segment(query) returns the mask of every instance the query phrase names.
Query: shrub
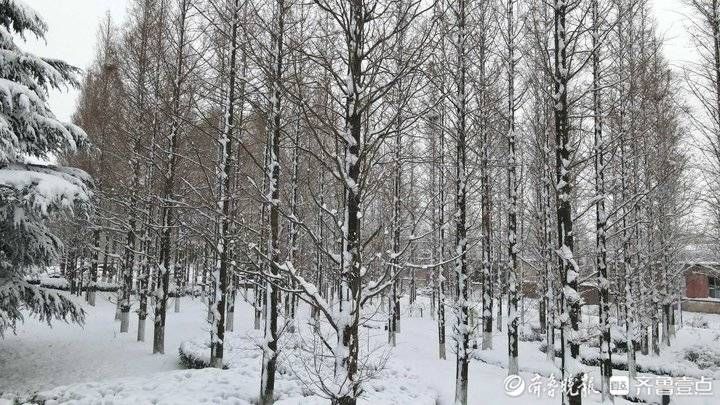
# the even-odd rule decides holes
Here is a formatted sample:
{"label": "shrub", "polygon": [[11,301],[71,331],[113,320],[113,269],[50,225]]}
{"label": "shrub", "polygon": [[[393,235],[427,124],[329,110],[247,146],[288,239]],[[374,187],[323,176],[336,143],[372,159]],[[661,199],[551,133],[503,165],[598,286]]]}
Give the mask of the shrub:
{"label": "shrub", "polygon": [[716,369],[720,368],[720,352],[706,345],[697,344],[689,347],[684,350],[684,357],[685,359],[694,363],[701,369],[707,369],[712,368]]}
{"label": "shrub", "polygon": [[708,321],[700,315],[696,315],[689,319],[688,324],[690,326],[696,328],[704,329],[708,329],[709,327]]}

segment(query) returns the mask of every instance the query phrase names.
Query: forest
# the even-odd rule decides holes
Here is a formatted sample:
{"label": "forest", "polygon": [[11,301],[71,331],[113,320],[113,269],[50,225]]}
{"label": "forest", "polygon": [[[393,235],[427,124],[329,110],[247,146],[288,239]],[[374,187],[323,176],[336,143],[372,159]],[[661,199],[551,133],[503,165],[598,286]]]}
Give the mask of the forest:
{"label": "forest", "polygon": [[[129,0],[126,18],[116,22],[111,15],[97,22],[94,63],[86,69],[23,51],[24,37],[54,35],[30,1],[0,0],[0,364],[26,363],[0,376],[0,404],[40,403],[441,404],[718,404],[720,396],[711,386],[720,376],[720,1],[687,0],[682,3],[692,13],[687,31],[698,59],[679,68],[667,57],[650,0]],[[34,358],[7,357],[50,324],[78,352],[90,349],[83,336],[98,333],[124,345],[114,362],[143,363],[148,353],[180,364],[111,374],[32,386]],[[71,124],[59,121],[48,104],[49,92],[70,87],[80,90]],[[103,345],[93,358],[59,366],[60,373],[102,360]]]}

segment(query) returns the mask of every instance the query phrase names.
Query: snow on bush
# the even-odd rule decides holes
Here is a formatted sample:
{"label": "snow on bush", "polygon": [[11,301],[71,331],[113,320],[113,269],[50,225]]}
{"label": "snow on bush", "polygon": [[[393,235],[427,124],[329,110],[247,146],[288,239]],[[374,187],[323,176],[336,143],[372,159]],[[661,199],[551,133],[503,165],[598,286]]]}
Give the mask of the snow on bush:
{"label": "snow on bush", "polygon": [[[676,377],[684,377],[699,378],[703,377],[720,378],[720,370],[704,369],[694,362],[688,359],[681,358],[681,354],[674,352],[669,352],[661,353],[661,356],[645,355],[637,351],[636,356],[636,369],[638,372]],[[599,352],[595,349],[591,349],[581,348],[581,362],[586,365],[591,366],[599,366],[600,362]],[[613,368],[619,370],[627,370],[627,356],[623,354],[612,356],[612,360]]]}
{"label": "snow on bush", "polygon": [[[70,284],[68,280],[64,278],[50,277],[41,277],[38,282],[41,287],[66,291],[70,291]],[[114,292],[121,288],[117,284],[109,282],[98,281],[94,283],[96,291],[107,292]],[[88,286],[87,284],[82,286],[83,291],[87,290]]]}
{"label": "snow on bush", "polygon": [[70,284],[68,280],[64,278],[41,278],[38,283],[43,287],[62,290],[64,291],[69,290]]}
{"label": "snow on bush", "polygon": [[703,329],[707,329],[709,328],[709,324],[707,319],[701,315],[700,314],[696,314],[688,320],[686,324],[691,327],[696,328]]}
{"label": "snow on bush", "polygon": [[96,291],[110,292],[114,292],[117,291],[120,287],[118,284],[109,282],[98,281],[94,283]]}
{"label": "snow on bush", "polygon": [[[121,378],[98,382],[76,384],[59,387],[39,393],[33,398],[33,402],[47,405],[103,403],[170,404],[186,403],[199,404],[234,404],[245,405],[256,404],[258,399],[262,357],[259,344],[262,340],[262,333],[257,330],[243,333],[228,333],[225,340],[225,362],[228,368],[223,370],[212,368],[193,369],[159,373],[148,377]],[[391,360],[375,379],[366,382],[360,404],[377,404],[381,405],[402,404],[435,405],[437,400],[437,393],[424,384],[405,367]],[[297,377],[295,371],[303,368],[301,364],[288,365],[289,356],[280,356],[275,388],[276,405],[327,405],[330,401],[315,394],[311,388]],[[209,362],[210,352],[209,345],[201,339],[183,342],[180,348],[181,358],[192,359],[193,366],[199,367]],[[286,333],[280,343],[282,351],[291,351],[296,349],[295,337]]]}
{"label": "snow on bush", "polygon": [[539,342],[543,341],[545,337],[544,332],[539,326],[528,324],[530,323],[526,323],[521,325],[519,333],[519,337],[520,341],[526,341]]}
{"label": "snow on bush", "polygon": [[709,369],[720,370],[720,352],[717,348],[702,344],[696,344],[684,349],[684,358],[689,361],[697,365],[701,370]]}
{"label": "snow on bush", "polygon": [[[435,405],[437,397],[437,393],[420,382],[417,376],[398,363],[391,360],[374,358],[368,359],[377,363],[377,374],[363,384],[364,392],[360,403],[373,404],[396,404],[405,403]],[[312,370],[302,360],[306,354],[300,348],[300,334],[286,334],[281,337],[279,344],[280,353],[276,377],[276,394],[285,401],[277,402],[284,404],[326,404],[330,401],[316,394],[314,377],[310,375]],[[230,333],[225,336],[224,364],[228,371],[235,372],[241,370],[254,376],[252,390],[254,401],[259,391],[259,384],[261,372],[262,353],[260,347],[264,339],[260,331],[251,331],[244,333]],[[187,366],[193,368],[207,367],[210,360],[210,346],[208,341],[193,340],[183,342],[179,349],[181,361]]]}
{"label": "snow on bush", "polygon": [[[259,345],[262,340],[262,334],[258,331],[253,330],[246,333],[228,333],[225,338],[224,343],[224,368],[231,368],[252,367],[255,362],[259,366],[262,354]],[[210,362],[210,346],[209,341],[197,340],[184,341],[180,346],[179,351],[181,361],[189,368],[204,368],[209,366]],[[283,375],[283,370],[279,364],[278,372]]]}

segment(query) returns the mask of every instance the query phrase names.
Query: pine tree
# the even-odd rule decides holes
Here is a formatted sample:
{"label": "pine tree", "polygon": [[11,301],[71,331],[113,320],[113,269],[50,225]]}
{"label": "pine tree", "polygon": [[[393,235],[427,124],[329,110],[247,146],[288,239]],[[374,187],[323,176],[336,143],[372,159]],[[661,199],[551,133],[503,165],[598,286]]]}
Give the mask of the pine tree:
{"label": "pine tree", "polygon": [[79,85],[76,76],[79,70],[62,61],[39,57],[25,52],[18,47],[14,37],[30,34],[43,39],[48,27],[40,16],[21,2],[4,0],[0,4],[0,51],[4,55],[0,64],[0,235],[0,337],[7,328],[14,329],[23,318],[21,308],[49,323],[54,318],[81,323],[84,318],[84,311],[66,297],[29,284],[24,279],[32,266],[47,266],[58,257],[63,243],[48,229],[47,220],[52,216],[61,213],[79,212],[87,208],[92,194],[90,177],[83,171],[66,167],[26,163],[27,156],[45,161],[51,154],[62,155],[87,147],[87,136],[80,127],[59,121],[47,105],[48,90]]}

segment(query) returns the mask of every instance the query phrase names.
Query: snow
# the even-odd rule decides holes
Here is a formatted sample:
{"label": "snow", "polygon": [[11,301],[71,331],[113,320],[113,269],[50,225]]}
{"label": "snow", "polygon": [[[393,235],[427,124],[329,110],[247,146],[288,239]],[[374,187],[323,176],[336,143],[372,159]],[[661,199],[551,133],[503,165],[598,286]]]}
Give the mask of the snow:
{"label": "snow", "polygon": [[[17,334],[8,333],[0,343],[0,392],[12,391],[24,394],[35,391],[51,389],[55,386],[123,376],[144,376],[160,371],[178,369],[177,349],[182,341],[203,333],[206,313],[204,305],[198,300],[187,302],[180,314],[169,311],[167,315],[166,355],[152,355],[151,331],[144,343],[136,343],[137,316],[130,316],[130,333],[119,334],[120,323],[114,321],[115,305],[109,300],[116,297],[110,293],[98,293],[96,307],[85,306],[86,320],[84,327],[57,322],[51,328],[36,319],[26,319],[24,324],[18,325]],[[80,297],[73,297],[77,302],[81,302]]]}
{"label": "snow", "polygon": [[[390,360],[381,373],[381,377],[370,380],[364,388],[365,394],[362,403],[377,404],[394,404],[400,398],[412,398],[413,403],[424,404],[435,404],[436,394],[434,390],[430,389],[408,368],[396,361]],[[229,372],[236,373],[235,378],[244,378],[248,380],[245,390],[251,394],[247,400],[252,402],[256,397],[261,370],[262,353],[261,347],[265,341],[260,331],[251,330],[242,332],[230,333],[226,338],[226,349],[224,360]],[[280,353],[276,378],[275,394],[282,404],[284,399],[293,403],[299,398],[303,398],[299,403],[308,403],[305,401],[317,401],[326,404],[322,398],[312,393],[308,387],[314,384],[311,377],[295,356],[282,356],[299,344],[302,338],[297,334],[284,334],[279,343]],[[209,362],[210,356],[207,340],[195,340],[182,343],[182,351],[204,362]]]}
{"label": "snow", "polygon": [[[33,280],[29,280],[31,284],[38,284],[42,287],[66,291],[70,290],[70,283],[65,277],[42,277]],[[101,281],[97,281],[93,284],[98,291],[117,291],[120,287],[118,284],[110,282]],[[82,285],[84,291],[88,285]]]}
{"label": "snow", "polygon": [[[11,164],[0,169],[0,184],[24,196],[24,205],[47,216],[49,209],[56,205],[63,208],[71,208],[76,202],[89,200],[91,194],[85,183],[90,181],[88,175],[81,171],[61,168]],[[25,222],[25,214],[19,217],[16,211],[14,222],[17,224]]]}
{"label": "snow", "polygon": [[[0,356],[9,367],[2,367],[0,374],[0,391],[13,391],[30,396],[36,389],[42,392],[35,397],[49,404],[64,403],[91,403],[110,400],[114,403],[217,403],[250,404],[257,400],[262,357],[261,345],[263,338],[259,331],[250,330],[252,313],[250,305],[240,302],[235,311],[244,330],[227,335],[225,361],[229,370],[208,369],[161,372],[180,368],[175,352],[168,355],[151,355],[151,343],[136,343],[133,334],[119,335],[117,324],[111,327],[115,307],[108,300],[110,295],[100,294],[97,307],[88,309],[86,329],[61,324],[54,329],[43,328],[31,321],[18,329],[18,335],[4,341]],[[398,362],[389,362],[378,379],[367,382],[363,404],[393,404],[406,402],[401,398],[412,398],[412,403],[435,405],[436,393],[422,384],[418,376]],[[193,353],[195,357],[209,362],[209,349],[205,321],[205,305],[199,300],[186,302],[180,314],[168,313],[166,344],[170,347],[183,347],[184,352]],[[326,399],[316,396],[294,375],[294,371],[281,361],[279,366],[275,392],[280,404],[328,403]],[[70,385],[51,388],[60,384]]]}
{"label": "snow", "polygon": [[[0,392],[18,392],[29,396],[36,391],[41,391],[36,398],[50,404],[114,403],[119,404],[203,404],[252,404],[257,400],[262,362],[262,333],[252,329],[253,313],[250,305],[238,299],[235,315],[235,331],[226,336],[225,370],[213,369],[182,370],[174,349],[182,346],[184,351],[200,359],[209,360],[207,308],[203,301],[183,298],[182,313],[168,312],[166,341],[167,355],[152,355],[151,339],[144,343],[136,343],[134,333],[118,334],[119,325],[113,321],[115,305],[109,301],[113,294],[99,293],[97,307],[86,307],[87,321],[84,328],[60,323],[51,330],[33,319],[18,328],[17,334],[0,341]],[[380,313],[361,328],[361,351],[378,353],[370,357],[374,364],[385,364],[380,372],[363,383],[364,393],[360,404],[426,404],[449,405],[453,403],[455,387],[455,362],[452,343],[449,348],[447,361],[437,359],[437,323],[428,316],[421,318],[407,310],[403,312],[403,330],[397,336],[397,347],[386,347],[387,332],[381,329],[387,315]],[[558,405],[560,397],[544,394],[537,397],[526,392],[524,397],[514,398],[505,393],[507,354],[506,332],[493,332],[493,350],[476,350],[470,363],[468,397],[471,404],[513,405],[523,403]],[[686,326],[679,330],[672,349],[664,348],[660,357],[637,355],[640,371],[659,365],[670,375],[698,378],[702,376],[720,377],[716,368],[701,369],[684,358],[688,346],[714,347],[720,334],[720,317],[707,315],[709,329],[689,326],[694,316],[685,313]],[[280,342],[276,395],[278,404],[329,404],[328,400],[317,395],[304,369],[303,356],[287,356],[309,337],[306,333],[312,326],[300,320],[297,334],[284,334]],[[543,387],[549,386],[551,376],[559,376],[559,370],[539,349],[542,342],[521,340],[519,344],[520,375],[525,383]],[[720,389],[707,397],[673,397],[673,404],[707,405],[720,403]],[[536,321],[534,311],[526,310],[521,336],[531,336],[530,323]],[[601,378],[597,367],[583,366],[597,387]],[[583,358],[597,355],[597,348],[583,347]],[[590,393],[583,403],[600,403],[600,395]],[[420,296],[418,305],[430,306],[427,297]],[[614,354],[613,362],[622,362],[625,356]],[[308,316],[308,307],[301,307],[300,317]],[[630,404],[625,400],[617,399],[616,404]],[[641,371],[640,377],[656,377]],[[624,371],[615,370],[614,375],[626,375]]]}

